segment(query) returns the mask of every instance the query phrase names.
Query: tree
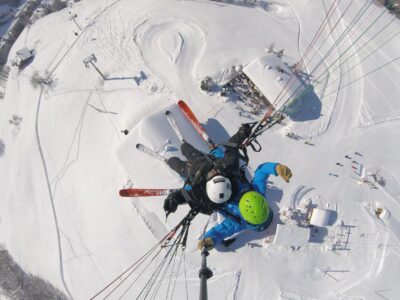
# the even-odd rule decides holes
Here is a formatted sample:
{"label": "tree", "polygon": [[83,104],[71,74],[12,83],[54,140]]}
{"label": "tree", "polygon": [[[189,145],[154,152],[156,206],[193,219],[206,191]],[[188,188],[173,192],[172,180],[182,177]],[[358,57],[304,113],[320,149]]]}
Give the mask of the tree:
{"label": "tree", "polygon": [[0,141],[0,157],[2,157],[5,153],[5,144],[3,140],[1,138]]}

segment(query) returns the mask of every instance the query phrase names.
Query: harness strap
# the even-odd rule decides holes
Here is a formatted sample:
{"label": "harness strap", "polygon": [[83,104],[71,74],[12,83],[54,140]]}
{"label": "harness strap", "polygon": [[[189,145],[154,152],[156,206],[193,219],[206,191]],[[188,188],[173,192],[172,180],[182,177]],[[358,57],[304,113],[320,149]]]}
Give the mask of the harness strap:
{"label": "harness strap", "polygon": [[182,188],[181,191],[182,195],[187,203],[193,203],[194,201],[192,197],[190,195],[186,189]]}
{"label": "harness strap", "polygon": [[233,148],[237,148],[241,145],[240,144],[227,141],[225,143],[224,141],[221,145]]}
{"label": "harness strap", "polygon": [[225,214],[231,218],[233,219],[240,224],[244,223],[243,222],[241,218],[233,214],[224,208],[220,208],[222,209],[218,209],[216,210]]}

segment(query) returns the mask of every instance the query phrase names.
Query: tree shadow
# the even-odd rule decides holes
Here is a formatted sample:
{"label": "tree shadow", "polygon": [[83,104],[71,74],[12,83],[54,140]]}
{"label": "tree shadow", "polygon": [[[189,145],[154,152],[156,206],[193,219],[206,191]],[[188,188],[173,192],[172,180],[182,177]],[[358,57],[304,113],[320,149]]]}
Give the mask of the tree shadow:
{"label": "tree shadow", "polygon": [[5,153],[5,152],[6,147],[4,142],[1,138],[0,140],[0,157],[2,157]]}

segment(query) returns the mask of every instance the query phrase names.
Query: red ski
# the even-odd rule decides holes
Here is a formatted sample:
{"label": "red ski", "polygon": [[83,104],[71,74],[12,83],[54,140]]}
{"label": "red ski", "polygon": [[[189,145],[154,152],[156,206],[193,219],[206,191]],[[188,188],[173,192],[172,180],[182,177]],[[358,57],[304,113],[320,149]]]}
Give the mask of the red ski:
{"label": "red ski", "polygon": [[125,189],[121,189],[118,194],[123,197],[140,197],[159,196],[163,196],[167,195],[171,192],[177,190],[175,189],[156,189],[136,188],[129,188]]}
{"label": "red ski", "polygon": [[178,106],[183,114],[192,125],[203,140],[207,142],[209,149],[213,150],[216,146],[216,145],[211,139],[208,135],[205,130],[189,107],[183,100],[179,100],[178,102]]}

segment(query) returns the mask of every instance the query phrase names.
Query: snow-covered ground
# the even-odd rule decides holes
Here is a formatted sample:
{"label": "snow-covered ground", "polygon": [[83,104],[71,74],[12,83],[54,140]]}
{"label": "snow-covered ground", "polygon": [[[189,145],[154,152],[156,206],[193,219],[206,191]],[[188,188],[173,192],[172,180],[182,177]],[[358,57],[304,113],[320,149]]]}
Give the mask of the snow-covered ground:
{"label": "snow-covered ground", "polygon": [[[276,49],[285,49],[283,58],[290,66],[301,59],[334,0],[282,0],[261,2],[257,5],[235,5],[211,1],[143,0],[83,0],[69,8],[45,17],[23,32],[11,50],[9,60],[23,47],[34,48],[37,53],[32,63],[22,70],[11,69],[4,98],[0,100],[0,159],[0,241],[24,270],[47,280],[74,299],[89,299],[146,252],[186,214],[188,208],[182,207],[166,221],[161,198],[131,199],[119,197],[118,190],[125,186],[161,188],[179,187],[183,181],[162,163],[136,151],[135,144],[140,141],[167,155],[176,155],[180,144],[164,117],[165,107],[174,110],[177,99],[185,99],[214,140],[221,143],[243,123],[258,119],[240,115],[236,103],[216,94],[207,94],[199,89],[201,79],[209,75],[217,82],[224,82],[232,65],[247,65],[274,44]],[[373,3],[363,16],[319,69],[312,74],[320,112],[317,118],[309,111],[300,109],[300,118],[287,119],[258,138],[264,149],[258,153],[250,151],[250,172],[264,161],[280,162],[289,166],[294,174],[289,185],[279,178],[270,178],[267,196],[276,217],[271,228],[262,234],[244,233],[229,248],[211,252],[208,262],[214,273],[208,284],[209,299],[397,299],[400,291],[396,284],[400,267],[400,172],[399,142],[396,137],[400,128],[400,85],[400,66],[398,60],[378,70],[400,54],[399,21]],[[355,0],[339,21],[349,2],[340,3],[308,56],[306,72],[311,72],[349,25],[366,1]],[[201,255],[196,249],[197,239],[208,220],[208,216],[198,216],[192,224],[186,252],[186,273],[179,274],[174,299],[185,298],[185,276],[188,282],[189,298],[198,298]],[[295,229],[304,221],[304,209],[309,201],[315,206],[333,211],[334,223],[324,227]],[[31,78],[35,72],[44,77],[47,70],[52,82],[41,89],[32,87]],[[96,66],[109,80],[103,80],[90,63],[87,69],[82,61],[92,54],[97,58]],[[190,127],[184,133],[196,146],[206,148]],[[125,299],[132,299],[141,290],[137,287],[130,289]],[[293,133],[298,139],[286,137],[287,132]],[[375,178],[383,178],[386,182],[376,183]],[[302,99],[305,108],[310,97]],[[378,16],[377,21],[361,36]],[[308,237],[304,243],[299,235]]]}

